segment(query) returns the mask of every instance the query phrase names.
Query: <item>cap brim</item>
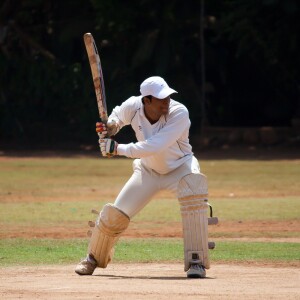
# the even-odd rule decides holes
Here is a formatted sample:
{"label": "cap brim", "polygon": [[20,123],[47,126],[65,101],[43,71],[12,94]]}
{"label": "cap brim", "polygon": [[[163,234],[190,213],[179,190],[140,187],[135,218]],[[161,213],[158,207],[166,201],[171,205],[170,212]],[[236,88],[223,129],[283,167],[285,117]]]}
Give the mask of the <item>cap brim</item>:
{"label": "cap brim", "polygon": [[162,90],[156,95],[153,96],[157,98],[159,99],[163,99],[169,96],[174,93],[179,93],[173,89],[168,87],[169,88],[166,88]]}

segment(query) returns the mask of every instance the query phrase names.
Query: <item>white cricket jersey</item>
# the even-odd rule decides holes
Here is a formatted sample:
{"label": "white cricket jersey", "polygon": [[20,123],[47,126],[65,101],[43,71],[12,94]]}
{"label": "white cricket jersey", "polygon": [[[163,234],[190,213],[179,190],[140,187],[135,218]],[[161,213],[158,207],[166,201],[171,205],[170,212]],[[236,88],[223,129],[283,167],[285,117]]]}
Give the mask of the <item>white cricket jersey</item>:
{"label": "white cricket jersey", "polygon": [[189,133],[190,123],[188,110],[184,105],[171,99],[170,103],[168,115],[162,115],[155,124],[151,124],[144,114],[144,106],[142,102],[142,96],[133,97],[123,102],[121,106],[116,106],[109,117],[109,119],[116,119],[121,129],[125,125],[130,124],[135,132],[138,143],[119,144],[117,149],[118,155],[123,155],[132,158],[140,158],[143,165],[161,174],[165,174],[177,168],[191,158],[193,154],[191,145],[189,143]]}

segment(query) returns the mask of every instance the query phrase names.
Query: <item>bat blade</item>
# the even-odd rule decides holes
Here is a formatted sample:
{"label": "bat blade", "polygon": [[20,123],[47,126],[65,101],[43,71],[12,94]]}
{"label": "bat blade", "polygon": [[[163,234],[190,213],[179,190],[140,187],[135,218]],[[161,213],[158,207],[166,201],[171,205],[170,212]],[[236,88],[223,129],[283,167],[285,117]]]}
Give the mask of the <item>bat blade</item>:
{"label": "bat blade", "polygon": [[107,112],[107,108],[105,90],[104,81],[101,63],[99,53],[95,42],[93,37],[91,33],[85,33],[83,37],[86,49],[88,56],[93,79],[96,96],[99,113],[100,118],[103,123],[107,123],[108,117]]}

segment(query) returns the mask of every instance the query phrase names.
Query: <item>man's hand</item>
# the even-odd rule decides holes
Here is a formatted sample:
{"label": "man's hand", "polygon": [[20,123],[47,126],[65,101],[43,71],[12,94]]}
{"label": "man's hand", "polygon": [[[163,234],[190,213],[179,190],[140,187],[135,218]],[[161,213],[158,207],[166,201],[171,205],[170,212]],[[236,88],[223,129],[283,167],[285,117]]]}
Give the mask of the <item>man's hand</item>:
{"label": "man's hand", "polygon": [[120,129],[118,124],[116,120],[112,119],[109,119],[107,123],[107,124],[101,122],[97,122],[96,125],[96,131],[98,134],[100,138],[104,138],[114,136]]}
{"label": "man's hand", "polygon": [[100,138],[100,139],[104,139],[107,135],[107,129],[106,124],[101,122],[97,122],[96,125],[96,131],[98,134]]}
{"label": "man's hand", "polygon": [[115,141],[109,138],[100,138],[99,141],[99,143],[102,155],[105,157],[112,157],[116,155],[117,155],[117,149],[118,143]]}
{"label": "man's hand", "polygon": [[109,118],[107,124],[107,129],[109,138],[111,136],[112,136],[116,135],[119,131],[120,129],[120,125],[119,127],[118,121],[112,118]]}

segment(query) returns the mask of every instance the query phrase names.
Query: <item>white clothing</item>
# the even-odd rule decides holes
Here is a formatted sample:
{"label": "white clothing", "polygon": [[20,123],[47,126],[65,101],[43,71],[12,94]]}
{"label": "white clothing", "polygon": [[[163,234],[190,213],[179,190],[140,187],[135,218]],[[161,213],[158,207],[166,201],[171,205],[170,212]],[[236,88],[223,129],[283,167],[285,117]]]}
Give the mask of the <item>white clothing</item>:
{"label": "white clothing", "polygon": [[121,191],[113,204],[131,218],[139,212],[151,199],[158,191],[165,189],[176,193],[178,183],[182,177],[191,173],[200,173],[200,168],[197,159],[193,156],[192,149],[188,139],[190,123],[188,111],[184,105],[171,99],[169,107],[169,111],[167,115],[162,115],[155,124],[151,124],[145,115],[142,100],[142,96],[130,98],[115,108],[109,118],[109,120],[115,119],[120,128],[130,124],[135,132],[138,143],[122,144],[118,144],[118,155],[123,155],[133,158],[140,158],[133,161],[133,174]]}
{"label": "white clothing", "polygon": [[177,192],[177,187],[180,179],[186,175],[193,173],[200,173],[200,167],[196,158],[192,156],[189,160],[176,169],[166,174],[160,174],[150,169],[143,165],[141,159],[135,159],[133,162],[133,173],[131,177],[127,182],[116,199],[114,205],[129,216],[131,218],[135,216],[140,210],[146,206],[146,205],[157,192],[161,190],[169,190],[176,194]]}
{"label": "white clothing", "polygon": [[192,148],[189,142],[189,134],[190,122],[187,108],[182,104],[171,99],[169,107],[169,111],[167,115],[162,115],[155,124],[151,124],[144,114],[144,106],[142,102],[142,96],[135,97],[133,96],[115,108],[109,118],[116,120],[120,128],[130,124],[135,132],[138,143],[119,144],[117,149],[118,155],[123,155],[132,158],[140,158],[143,165],[148,168],[160,174],[166,174],[174,170],[189,160],[193,155]]}

